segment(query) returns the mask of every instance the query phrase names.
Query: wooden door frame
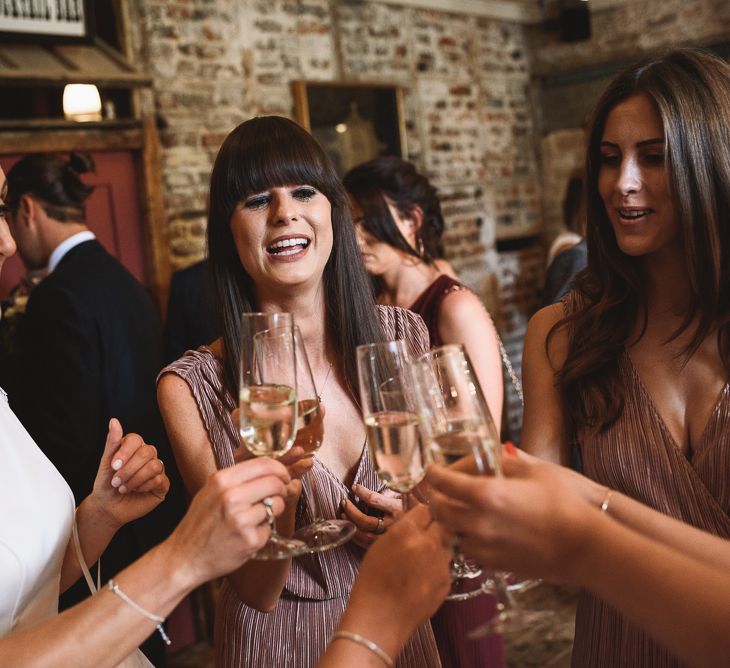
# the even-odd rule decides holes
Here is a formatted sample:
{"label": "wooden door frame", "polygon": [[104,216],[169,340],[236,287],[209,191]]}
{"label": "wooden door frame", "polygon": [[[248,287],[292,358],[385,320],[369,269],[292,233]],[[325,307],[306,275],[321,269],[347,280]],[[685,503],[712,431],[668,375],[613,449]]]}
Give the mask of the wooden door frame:
{"label": "wooden door frame", "polygon": [[160,145],[154,117],[148,116],[139,121],[120,123],[117,127],[73,130],[61,129],[43,129],[0,131],[0,154],[23,154],[35,152],[69,152],[74,150],[88,152],[127,151],[132,152],[138,180],[143,246],[146,273],[155,299],[161,314],[165,314],[171,275],[171,267],[161,174]]}

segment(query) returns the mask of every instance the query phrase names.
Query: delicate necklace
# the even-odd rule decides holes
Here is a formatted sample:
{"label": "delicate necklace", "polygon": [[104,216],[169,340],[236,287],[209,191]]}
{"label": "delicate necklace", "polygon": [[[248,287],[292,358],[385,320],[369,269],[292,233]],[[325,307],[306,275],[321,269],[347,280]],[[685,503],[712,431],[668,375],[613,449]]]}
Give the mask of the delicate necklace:
{"label": "delicate necklace", "polygon": [[332,363],[330,363],[329,367],[322,385],[318,394],[318,399],[321,404],[322,402],[322,397],[325,388],[329,379],[331,371],[332,371]]}

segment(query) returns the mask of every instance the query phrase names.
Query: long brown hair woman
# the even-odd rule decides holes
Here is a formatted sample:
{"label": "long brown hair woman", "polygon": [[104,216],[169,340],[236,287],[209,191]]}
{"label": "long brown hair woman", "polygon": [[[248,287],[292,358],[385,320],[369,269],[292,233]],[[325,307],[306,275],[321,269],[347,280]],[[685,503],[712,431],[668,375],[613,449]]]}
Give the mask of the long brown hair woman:
{"label": "long brown hair woman", "polygon": [[[699,51],[677,50],[631,67],[611,83],[598,103],[591,126],[587,160],[587,238],[590,262],[563,303],[542,309],[529,323],[524,361],[526,407],[523,440],[525,448],[545,458],[566,464],[568,441],[576,439],[587,476],[674,517],[724,537],[730,537],[730,408],[728,319],[730,315],[730,237],[730,65]],[[624,665],[675,666],[678,661],[601,600],[586,593],[579,603],[573,665],[609,666]]]}

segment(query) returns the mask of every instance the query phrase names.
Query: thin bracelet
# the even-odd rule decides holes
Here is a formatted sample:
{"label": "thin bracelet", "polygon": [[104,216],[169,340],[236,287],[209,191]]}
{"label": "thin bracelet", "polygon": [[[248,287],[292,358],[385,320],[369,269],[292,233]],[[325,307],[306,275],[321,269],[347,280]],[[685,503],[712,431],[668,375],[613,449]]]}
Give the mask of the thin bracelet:
{"label": "thin bracelet", "polygon": [[614,491],[610,488],[608,488],[606,493],[600,506],[601,513],[608,513],[610,499]]}
{"label": "thin bracelet", "polygon": [[379,657],[388,668],[394,668],[394,662],[385,651],[374,642],[359,634],[346,631],[336,631],[331,637],[331,642],[337,639],[344,639],[352,641],[362,645]]}
{"label": "thin bracelet", "polygon": [[120,589],[118,584],[111,578],[108,583],[108,589],[141,614],[151,620],[157,622],[157,626],[156,627],[164,642],[167,646],[171,645],[171,641],[164,629],[162,625],[165,619],[148,611],[130,598]]}

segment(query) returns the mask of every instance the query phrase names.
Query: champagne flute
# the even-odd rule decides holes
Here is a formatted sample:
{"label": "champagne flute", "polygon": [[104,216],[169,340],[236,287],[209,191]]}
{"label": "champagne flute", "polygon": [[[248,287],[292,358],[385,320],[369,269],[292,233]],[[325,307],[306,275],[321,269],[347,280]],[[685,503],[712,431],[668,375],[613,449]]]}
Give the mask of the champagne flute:
{"label": "champagne flute", "polygon": [[[281,457],[290,450],[295,440],[297,427],[296,370],[296,356],[293,335],[276,339],[257,338],[259,333],[279,324],[292,322],[290,314],[245,313],[242,317],[242,338],[239,395],[240,405],[240,436],[245,447],[255,456]],[[254,559],[283,559],[303,553],[307,547],[301,542],[280,536],[276,529],[274,516],[270,504],[264,502],[271,530],[269,541],[255,554]]]}
{"label": "champagne flute", "polygon": [[[422,416],[423,428],[432,459],[449,465],[467,456],[473,456],[479,476],[501,476],[501,446],[495,426],[467,353],[462,345],[447,345],[432,350],[419,358],[417,363],[422,392],[429,410]],[[543,612],[517,610],[510,594],[504,572],[494,572],[475,592],[490,591],[496,594],[497,600],[497,614],[489,623],[471,632],[471,638],[483,637],[494,632],[503,632],[507,626],[516,630],[533,624],[546,616]],[[455,574],[457,578],[478,568],[467,560],[460,565],[457,556]],[[457,595],[452,598],[468,598]]]}
{"label": "champagne flute", "polygon": [[408,509],[410,493],[422,479],[425,474],[425,453],[419,427],[419,413],[417,409],[417,391],[414,369],[403,341],[381,342],[357,346],[357,360],[361,403],[369,450],[378,474],[388,487],[401,493],[404,511]]}
{"label": "champagne flute", "polygon": [[[273,341],[279,338],[289,339],[293,337],[297,367],[296,382],[297,404],[297,433],[296,444],[313,457],[323,441],[324,432],[323,411],[301,333],[298,327],[295,325],[268,330],[254,335],[257,343],[261,340]],[[345,520],[323,518],[316,494],[316,485],[314,472],[309,472],[304,479],[306,499],[311,500],[311,508],[314,519],[312,523],[299,529],[293,534],[293,538],[306,544],[307,552],[320,552],[337,547],[351,538],[357,530],[352,522]]]}
{"label": "champagne flute", "polygon": [[[495,429],[489,413],[481,410],[481,405],[470,400],[471,393],[470,378],[461,373],[463,361],[459,355],[447,354],[448,345],[424,354],[416,363],[420,393],[423,400],[421,406],[421,425],[430,460],[449,465],[473,453],[482,474],[498,465],[498,460],[494,462],[493,447]],[[493,585],[490,576],[477,565],[456,551],[451,564],[452,588],[446,600],[465,600],[490,592]]]}

